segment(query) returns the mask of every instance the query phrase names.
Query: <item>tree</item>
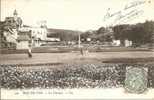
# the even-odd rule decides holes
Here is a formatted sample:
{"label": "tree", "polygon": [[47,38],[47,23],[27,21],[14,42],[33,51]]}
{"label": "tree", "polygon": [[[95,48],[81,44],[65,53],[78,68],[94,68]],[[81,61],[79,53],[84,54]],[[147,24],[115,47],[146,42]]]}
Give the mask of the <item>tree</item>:
{"label": "tree", "polygon": [[85,41],[86,41],[86,39],[90,37],[91,33],[92,34],[94,33],[90,31],[87,31],[82,34],[81,35],[81,39]]}
{"label": "tree", "polygon": [[120,40],[121,40],[121,41],[124,46],[124,40],[129,38],[130,32],[130,26],[127,24],[123,25],[117,25],[113,27],[114,34],[113,35],[115,39]]}
{"label": "tree", "polygon": [[144,36],[145,42],[149,43],[153,42],[153,38],[154,28],[154,22],[152,21],[146,21],[143,25],[143,26],[145,33],[145,38]]}
{"label": "tree", "polygon": [[144,35],[145,32],[142,24],[139,24],[132,26],[130,33],[130,40],[132,40],[134,44],[137,44],[138,46],[142,44],[144,44],[145,40],[144,42],[145,33]]}
{"label": "tree", "polygon": [[151,37],[154,37],[153,35],[154,31],[154,22],[152,21],[147,21],[144,23],[138,23],[134,25],[118,25],[114,26],[113,31],[114,31],[114,35],[115,39],[120,39],[122,41],[126,39],[130,40],[134,43],[132,44],[144,45],[142,44],[152,43],[154,39]]}
{"label": "tree", "polygon": [[97,39],[101,42],[111,42],[112,40],[113,35],[112,37],[113,34],[112,33],[108,28],[109,27],[104,28],[106,27],[101,27],[97,30],[97,34],[95,35],[97,35]]}
{"label": "tree", "polygon": [[101,27],[97,30],[97,34],[104,34],[106,31],[105,27]]}

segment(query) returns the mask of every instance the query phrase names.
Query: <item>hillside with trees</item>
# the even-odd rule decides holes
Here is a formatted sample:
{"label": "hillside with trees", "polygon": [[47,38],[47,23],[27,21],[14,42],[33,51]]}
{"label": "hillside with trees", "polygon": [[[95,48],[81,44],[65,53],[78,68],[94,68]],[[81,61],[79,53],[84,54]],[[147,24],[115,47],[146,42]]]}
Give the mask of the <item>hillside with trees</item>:
{"label": "hillside with trees", "polygon": [[85,41],[87,37],[88,38],[91,38],[92,41],[98,41],[102,43],[105,42],[112,42],[113,38],[115,40],[120,40],[122,45],[124,45],[124,41],[127,40],[132,41],[133,45],[133,46],[137,47],[138,46],[149,44],[150,47],[153,44],[154,40],[154,22],[152,21],[147,21],[143,23],[131,24],[123,24],[110,27],[101,27],[97,30],[93,30],[87,31],[82,34],[81,35],[81,39],[82,37]]}
{"label": "hillside with trees", "polygon": [[142,45],[149,44],[153,43],[154,27],[154,22],[152,21],[147,21],[144,23],[138,23],[134,25],[127,25],[129,24],[121,25],[117,25],[113,27],[114,35],[115,39],[120,39],[118,40],[124,41],[126,39],[130,40],[134,43],[132,44],[138,46]]}
{"label": "hillside with trees", "polygon": [[78,39],[78,34],[82,34],[82,32],[81,31],[77,31],[62,29],[58,29],[48,28],[47,31],[48,31],[47,36],[49,37],[53,37],[60,38],[61,41],[77,41]]}

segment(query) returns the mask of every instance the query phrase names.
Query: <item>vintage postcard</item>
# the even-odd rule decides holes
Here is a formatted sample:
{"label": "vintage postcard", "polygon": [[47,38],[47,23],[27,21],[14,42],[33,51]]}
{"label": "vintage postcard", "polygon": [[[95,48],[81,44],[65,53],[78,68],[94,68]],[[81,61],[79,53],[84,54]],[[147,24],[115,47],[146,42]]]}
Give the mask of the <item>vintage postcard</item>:
{"label": "vintage postcard", "polygon": [[0,100],[34,100],[75,99],[81,100],[79,99],[125,100],[154,100],[154,0],[0,0],[0,77]]}

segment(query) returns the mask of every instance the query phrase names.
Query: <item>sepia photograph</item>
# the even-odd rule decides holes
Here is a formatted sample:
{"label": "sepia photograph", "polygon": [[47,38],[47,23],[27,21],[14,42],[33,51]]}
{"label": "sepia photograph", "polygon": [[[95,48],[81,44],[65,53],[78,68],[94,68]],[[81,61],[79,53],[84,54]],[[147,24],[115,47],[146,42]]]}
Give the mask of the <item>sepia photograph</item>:
{"label": "sepia photograph", "polygon": [[154,100],[154,0],[0,0],[0,100],[53,100],[58,99],[62,100],[77,99],[77,100],[84,99],[97,100],[95,99],[110,100]]}

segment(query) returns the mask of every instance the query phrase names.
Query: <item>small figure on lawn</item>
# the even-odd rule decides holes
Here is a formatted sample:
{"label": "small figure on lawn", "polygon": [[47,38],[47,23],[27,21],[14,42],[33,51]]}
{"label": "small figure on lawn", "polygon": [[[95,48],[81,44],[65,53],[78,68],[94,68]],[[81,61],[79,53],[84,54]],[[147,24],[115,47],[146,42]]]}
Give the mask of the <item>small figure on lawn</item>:
{"label": "small figure on lawn", "polygon": [[80,52],[82,56],[84,55],[83,48],[80,48]]}
{"label": "small figure on lawn", "polygon": [[85,50],[85,51],[86,56],[89,52],[87,47]]}
{"label": "small figure on lawn", "polygon": [[29,45],[28,52],[28,57],[31,58],[32,58],[32,50],[30,49],[32,49],[31,46],[32,45]]}

